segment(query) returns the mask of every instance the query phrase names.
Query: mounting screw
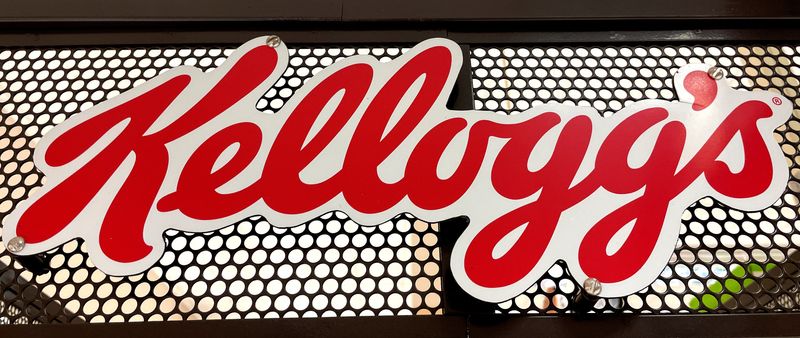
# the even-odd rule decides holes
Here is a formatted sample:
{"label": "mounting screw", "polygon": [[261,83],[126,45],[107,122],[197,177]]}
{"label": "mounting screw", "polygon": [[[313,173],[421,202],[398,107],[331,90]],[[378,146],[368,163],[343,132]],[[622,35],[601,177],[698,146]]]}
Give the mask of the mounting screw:
{"label": "mounting screw", "polygon": [[708,75],[712,78],[716,80],[720,80],[726,77],[726,72],[723,68],[717,67],[711,67],[708,71]]}
{"label": "mounting screw", "polygon": [[590,296],[594,297],[598,297],[600,294],[602,290],[602,283],[598,280],[595,278],[589,278],[584,281],[583,286],[584,291]]}
{"label": "mounting screw", "polygon": [[25,246],[25,241],[23,237],[18,236],[9,240],[6,247],[9,252],[13,253],[17,253],[23,250]]}
{"label": "mounting screw", "polygon": [[267,37],[266,42],[267,46],[274,48],[276,48],[282,43],[281,38],[275,35],[271,35]]}

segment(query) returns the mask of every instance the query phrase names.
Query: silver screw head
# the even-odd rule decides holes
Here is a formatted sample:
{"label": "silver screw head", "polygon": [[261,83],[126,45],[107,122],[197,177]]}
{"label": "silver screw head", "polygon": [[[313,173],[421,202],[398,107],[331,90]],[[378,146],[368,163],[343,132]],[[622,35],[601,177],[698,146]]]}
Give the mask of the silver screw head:
{"label": "silver screw head", "polygon": [[712,78],[716,80],[720,80],[726,77],[726,72],[723,68],[717,67],[711,67],[708,71],[708,75]]}
{"label": "silver screw head", "polygon": [[278,47],[281,43],[282,42],[280,38],[281,37],[279,37],[275,35],[271,35],[267,37],[266,42],[267,46],[274,48]]}
{"label": "silver screw head", "polygon": [[602,284],[600,281],[595,278],[589,278],[585,280],[583,284],[583,288],[588,295],[597,297],[598,296],[599,296],[602,290]]}
{"label": "silver screw head", "polygon": [[9,240],[6,246],[9,252],[13,253],[17,253],[23,250],[25,246],[25,241],[23,237],[18,236]]}

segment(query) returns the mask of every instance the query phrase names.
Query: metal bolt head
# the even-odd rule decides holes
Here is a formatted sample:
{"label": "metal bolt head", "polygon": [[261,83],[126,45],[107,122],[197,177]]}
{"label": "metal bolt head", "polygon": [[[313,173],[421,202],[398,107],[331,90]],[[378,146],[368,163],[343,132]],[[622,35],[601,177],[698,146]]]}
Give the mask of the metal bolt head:
{"label": "metal bolt head", "polygon": [[6,247],[9,252],[13,253],[17,253],[23,250],[25,246],[25,242],[24,238],[18,236],[9,240]]}
{"label": "metal bolt head", "polygon": [[267,37],[266,41],[266,45],[273,48],[276,48],[282,43],[281,38],[275,35],[271,35]]}
{"label": "metal bolt head", "polygon": [[726,77],[726,72],[723,68],[717,67],[711,67],[708,71],[708,75],[712,78],[716,80],[720,80]]}
{"label": "metal bolt head", "polygon": [[585,280],[583,284],[583,288],[588,295],[596,297],[599,296],[602,290],[602,283],[598,280],[595,278],[589,278]]}

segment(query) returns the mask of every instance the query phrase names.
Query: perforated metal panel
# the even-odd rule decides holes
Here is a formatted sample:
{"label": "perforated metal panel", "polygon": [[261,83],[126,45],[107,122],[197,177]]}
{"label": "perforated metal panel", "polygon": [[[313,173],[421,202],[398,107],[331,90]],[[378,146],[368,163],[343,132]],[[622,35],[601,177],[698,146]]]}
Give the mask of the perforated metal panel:
{"label": "perforated metal panel", "polygon": [[[276,229],[257,216],[218,231],[199,234],[168,232],[168,248],[160,263],[142,275],[122,278],[107,276],[92,266],[79,240],[71,242],[47,255],[48,272],[37,276],[24,268],[0,246],[0,323],[51,322],[109,322],[268,317],[437,314],[443,313],[438,228],[404,215],[378,227],[359,227],[340,213],[331,213],[298,228]],[[731,84],[741,88],[777,90],[799,105],[800,47],[794,46],[674,46],[614,47],[473,46],[471,60],[476,107],[513,114],[539,103],[560,102],[592,106],[607,116],[631,101],[647,98],[675,99],[670,76],[681,65],[691,61],[714,64],[727,68]],[[660,279],[641,292],[623,299],[601,300],[595,310],[607,312],[673,312],[788,311],[798,308],[797,284],[800,277],[800,226],[797,216],[800,170],[796,156],[800,130],[800,110],[795,110],[791,121],[775,134],[785,151],[792,176],[783,199],[762,213],[739,213],[706,198],[685,211],[682,233],[673,258]],[[0,218],[4,216],[46,179],[32,166],[31,152],[42,133],[73,114],[139,84],[170,67],[185,64],[208,70],[220,64],[232,50],[226,47],[159,47],[148,48],[48,49],[0,50]],[[256,106],[267,114],[276,111],[304,80],[342,56],[371,53],[387,60],[399,55],[401,48],[348,48],[329,46],[322,48],[292,49],[290,67],[275,87]],[[569,313],[577,287],[563,266],[557,265],[525,294],[497,306],[500,313]]]}
{"label": "perforated metal panel", "polygon": [[[375,227],[360,227],[341,213],[329,213],[302,226],[286,229],[272,227],[262,218],[257,216],[215,232],[194,234],[171,231],[166,234],[167,250],[157,265],[142,274],[130,277],[110,277],[93,267],[82,243],[75,240],[47,254],[48,272],[37,276],[25,269],[2,248],[0,252],[0,322],[111,322],[235,318],[400,315],[441,313],[437,226],[424,223],[405,215]],[[109,48],[105,49],[21,50],[0,51],[0,106],[2,110],[0,130],[0,156],[3,166],[0,176],[0,216],[4,216],[46,180],[33,166],[31,152],[41,135],[67,117],[139,84],[165,70],[180,65],[193,65],[207,71],[222,63],[232,48]],[[400,54],[400,48],[303,48],[290,50],[290,65],[283,77],[257,104],[257,110],[274,114],[306,79],[339,58],[356,54],[372,54],[386,61]]]}
{"label": "perforated metal panel", "polygon": [[[703,312],[738,312],[791,311],[799,309],[798,282],[800,278],[800,224],[797,220],[800,186],[800,158],[798,154],[800,119],[798,92],[800,84],[800,46],[743,46],[729,45],[707,46],[525,46],[503,47],[489,46],[473,48],[471,59],[476,108],[495,110],[515,114],[533,105],[554,102],[593,107],[606,117],[633,101],[644,99],[676,99],[671,78],[680,66],[690,63],[704,63],[722,67],[728,71],[727,81],[734,87],[749,90],[767,90],[782,94],[793,101],[795,109],[790,120],[775,132],[775,139],[780,143],[791,171],[791,178],[783,197],[763,212],[743,213],[706,197],[690,207],[683,214],[680,236],[669,264],[654,283],[638,293],[619,299],[600,300],[594,307],[597,312],[672,313]],[[562,313],[570,311],[578,285],[569,278],[564,265],[558,263],[535,285],[524,294],[498,305],[497,313]]]}

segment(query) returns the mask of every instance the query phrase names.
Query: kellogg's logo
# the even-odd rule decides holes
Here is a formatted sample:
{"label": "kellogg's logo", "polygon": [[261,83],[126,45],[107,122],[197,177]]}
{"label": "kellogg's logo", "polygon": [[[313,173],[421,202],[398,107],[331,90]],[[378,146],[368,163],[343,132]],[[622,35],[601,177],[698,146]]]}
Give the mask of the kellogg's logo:
{"label": "kellogg's logo", "polygon": [[4,219],[3,239],[24,238],[23,256],[47,251],[77,237],[85,239],[93,263],[111,275],[139,274],[157,261],[164,251],[163,232],[169,228],[198,233],[217,229],[253,215],[264,215],[274,226],[291,227],[333,210],[342,210],[362,225],[380,224],[405,211],[430,222],[467,214],[471,223],[457,242],[449,264],[459,284],[472,295],[486,301],[504,301],[528,289],[557,260],[564,260],[577,280],[594,277],[603,283],[602,297],[624,296],[644,288],[660,274],[674,249],[684,208],[707,195],[735,208],[758,211],[774,203],[786,187],[788,171],[784,156],[773,138],[773,130],[788,119],[792,103],[775,93],[735,91],[723,81],[710,78],[705,65],[688,65],[679,70],[673,79],[680,102],[645,100],[630,104],[612,116],[603,118],[592,108],[545,104],[511,117],[483,111],[453,111],[444,107],[462,62],[461,50],[454,42],[443,39],[426,40],[395,60],[384,64],[369,56],[353,56],[336,63],[313,77],[273,116],[256,111],[255,102],[274,85],[288,65],[286,46],[269,47],[262,36],[243,45],[218,69],[207,74],[190,67],[179,67],[73,117],[52,129],[39,143],[34,156],[37,167],[48,177],[45,185]]}

